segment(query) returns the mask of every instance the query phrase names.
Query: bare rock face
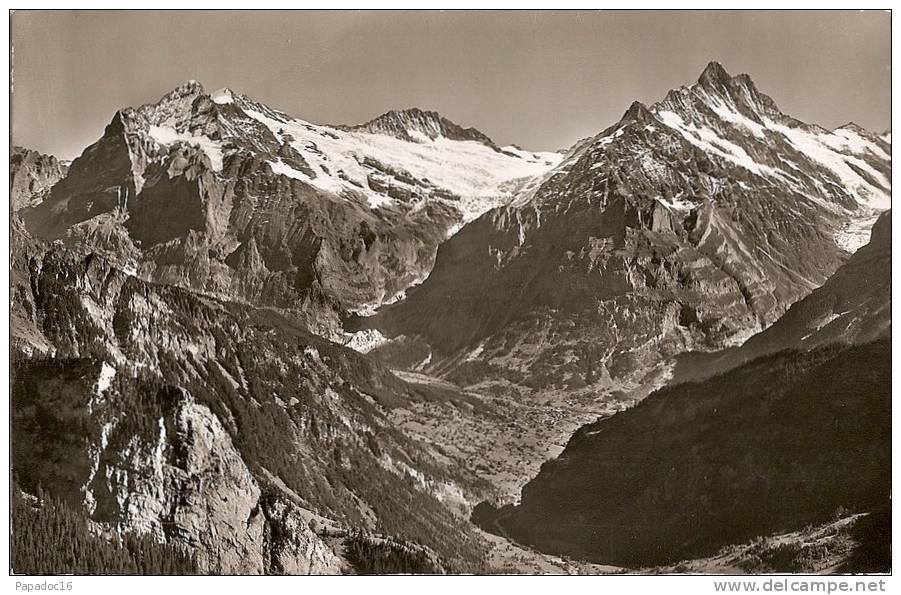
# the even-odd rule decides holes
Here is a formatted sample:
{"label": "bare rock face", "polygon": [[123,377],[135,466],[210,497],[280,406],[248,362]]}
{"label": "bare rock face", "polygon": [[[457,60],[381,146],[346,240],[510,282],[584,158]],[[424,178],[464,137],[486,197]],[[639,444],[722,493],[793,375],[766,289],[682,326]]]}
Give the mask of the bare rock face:
{"label": "bare rock face", "polygon": [[771,326],[750,338],[741,345],[723,351],[706,354],[694,353],[680,355],[674,373],[673,382],[703,379],[723,372],[763,356],[787,349],[809,350],[832,344],[861,344],[891,335],[891,210],[881,214],[872,230],[870,242],[861,248],[821,286],[791,306],[785,314]]}
{"label": "bare rock face", "polygon": [[[64,383],[68,409],[98,430],[87,434],[88,449],[69,452],[69,456],[83,483],[76,493],[60,487],[67,480],[58,474],[45,476],[48,487],[55,485],[59,495],[80,500],[90,518],[106,533],[151,535],[157,542],[177,544],[194,552],[201,572],[217,574],[260,574],[264,573],[325,574],[341,572],[342,564],[328,546],[307,526],[297,507],[282,496],[263,497],[262,490],[224,427],[211,410],[182,389],[160,387],[155,395],[157,419],[144,408],[116,408],[121,397],[115,393],[134,381],[115,379],[120,372],[105,362],[100,367],[97,384],[88,388],[89,396],[72,394],[74,386]],[[134,391],[147,390],[141,384],[132,384]]]}
{"label": "bare rock face", "polygon": [[[81,509],[105,532],[145,534],[195,552],[202,570],[214,573],[334,573],[343,569],[340,559],[305,520],[315,515],[333,526],[371,530],[378,526],[388,534],[406,535],[434,550],[448,567],[477,569],[482,545],[465,521],[445,508],[433,486],[456,485],[469,492],[478,489],[475,479],[439,461],[429,448],[392,427],[387,410],[399,403],[434,398],[355,352],[312,335],[302,324],[277,312],[201,296],[185,290],[141,281],[94,254],[37,243],[31,255],[16,261],[22,307],[13,322],[15,472],[25,490],[41,487]],[[25,245],[27,231],[16,242]]]}
{"label": "bare rock face", "polygon": [[[265,571],[263,539],[265,520],[259,507],[260,489],[221,424],[208,408],[195,402],[187,393],[172,390],[165,398],[173,400],[159,419],[156,440],[143,441],[139,434],[129,439],[119,434],[135,420],[113,418],[104,425],[100,443],[92,447],[97,454],[97,469],[85,488],[85,498],[93,519],[112,525],[120,532],[150,533],[159,541],[176,541],[190,547],[197,553],[198,563],[205,572],[216,573],[259,574]],[[127,439],[124,449],[109,448],[110,444],[119,444]]]}
{"label": "bare rock face", "polygon": [[68,168],[66,164],[59,162],[53,155],[45,155],[30,149],[14,146],[10,152],[10,201],[11,207],[14,212],[26,207],[34,206],[40,203],[52,186],[66,175]]}
{"label": "bare rock face", "polygon": [[346,562],[337,556],[330,548],[310,527],[307,521],[290,499],[281,495],[268,497],[263,509],[268,521],[269,530],[267,548],[270,558],[271,571],[279,574],[296,575],[309,575],[340,574],[346,570]]}
{"label": "bare rock face", "polygon": [[172,400],[159,420],[157,439],[146,442],[134,435],[121,450],[108,448],[125,440],[117,432],[119,426],[140,425],[146,421],[114,418],[103,427],[100,443],[93,445],[90,451],[96,458],[93,477],[85,486],[85,500],[94,520],[113,527],[119,532],[149,533],[159,541],[180,543],[196,553],[199,566],[204,572],[219,574],[333,574],[342,571],[341,561],[309,527],[296,506],[283,496],[263,497],[261,489],[223,426],[214,414],[183,391],[170,391],[166,398]]}

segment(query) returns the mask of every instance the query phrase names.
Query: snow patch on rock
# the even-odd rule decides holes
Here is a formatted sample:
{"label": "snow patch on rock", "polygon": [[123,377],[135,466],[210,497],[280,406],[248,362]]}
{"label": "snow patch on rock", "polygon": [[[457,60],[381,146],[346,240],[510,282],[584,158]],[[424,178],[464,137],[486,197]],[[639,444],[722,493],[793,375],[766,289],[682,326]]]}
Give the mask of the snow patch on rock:
{"label": "snow patch on rock", "polygon": [[149,128],[149,135],[160,145],[170,145],[179,142],[194,146],[200,149],[207,155],[214,171],[222,171],[223,162],[222,149],[220,143],[214,141],[208,137],[203,135],[195,136],[185,133],[178,132],[173,128],[166,126],[161,126],[151,125]]}
{"label": "snow patch on rock", "polygon": [[865,245],[870,241],[872,228],[881,213],[877,210],[867,210],[866,212],[848,221],[835,236],[835,243],[843,250],[852,254]]}
{"label": "snow patch on rock", "polygon": [[485,341],[482,341],[477,347],[467,354],[463,360],[465,362],[470,362],[478,360],[478,359],[484,351]]}
{"label": "snow patch on rock", "polygon": [[[791,127],[769,121],[768,127],[782,134],[799,151],[813,161],[825,167],[833,172],[846,190],[852,194],[860,205],[882,211],[891,207],[890,193],[885,190],[890,187],[890,181],[862,159],[842,152],[849,149],[849,138],[826,131],[815,132],[795,127]],[[854,168],[865,173],[879,185],[874,185],[857,172]]]}
{"label": "snow patch on rock", "polygon": [[390,340],[376,329],[366,329],[352,334],[344,345],[360,353],[367,353],[379,346],[386,343]]}
{"label": "snow patch on rock", "polygon": [[757,175],[766,176],[785,177],[784,173],[772,167],[758,163],[741,147],[719,136],[711,129],[698,127],[693,124],[684,121],[681,116],[672,111],[662,110],[657,115],[664,124],[677,131],[689,142],[707,153],[716,155]]}
{"label": "snow patch on rock", "polygon": [[103,394],[109,387],[116,374],[116,369],[106,362],[103,362],[99,376],[95,386],[95,393],[97,397],[101,397]]}
{"label": "snow patch on rock", "polygon": [[231,92],[229,88],[225,88],[212,92],[210,95],[211,100],[215,103],[221,105],[229,104],[233,103],[234,99]]}

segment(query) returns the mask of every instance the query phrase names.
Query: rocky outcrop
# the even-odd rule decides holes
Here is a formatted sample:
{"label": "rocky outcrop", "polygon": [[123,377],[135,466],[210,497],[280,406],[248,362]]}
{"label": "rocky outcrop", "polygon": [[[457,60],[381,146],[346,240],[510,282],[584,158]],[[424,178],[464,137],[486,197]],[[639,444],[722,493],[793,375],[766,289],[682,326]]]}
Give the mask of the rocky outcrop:
{"label": "rocky outcrop", "polygon": [[[424,387],[412,387],[359,354],[311,335],[300,323],[275,312],[199,296],[186,290],[147,283],[94,254],[37,245],[32,256],[19,262],[24,308],[13,324],[15,473],[26,491],[41,487],[85,511],[105,532],[136,533],[192,549],[205,573],[332,573],[342,569],[338,556],[306,520],[314,513],[343,528],[381,529],[433,548],[447,565],[476,569],[482,545],[464,521],[446,509],[430,486],[453,484],[470,491],[474,478],[442,463],[428,447],[394,429],[385,411],[396,404],[432,398]],[[46,348],[30,343],[39,336]]]}
{"label": "rocky outcrop", "polygon": [[[304,522],[301,513],[272,496],[263,499],[263,491],[217,416],[181,388],[164,387],[131,378],[116,378],[122,372],[104,362],[92,387],[61,381],[66,368],[45,363],[40,368],[45,376],[43,382],[23,381],[35,390],[36,399],[61,398],[70,420],[81,419],[82,428],[69,428],[51,440],[51,450],[66,455],[75,474],[58,474],[17,439],[18,455],[38,464],[35,468],[17,471],[31,485],[38,479],[56,497],[68,498],[78,508],[83,506],[89,518],[105,533],[147,535],[160,543],[176,544],[193,552],[200,572],[218,574],[309,573],[330,574],[341,571],[340,559]],[[123,389],[143,395],[138,406],[120,408]],[[84,433],[87,449],[65,444],[80,431]],[[19,421],[30,419],[24,403],[17,400]],[[22,431],[31,437],[41,428],[29,425]],[[25,373],[35,369],[25,366],[18,370]],[[50,394],[51,385],[63,394]]]}
{"label": "rocky outcrop", "polygon": [[10,152],[10,201],[11,209],[15,212],[25,207],[34,206],[42,201],[49,190],[61,179],[65,176],[68,169],[67,165],[58,161],[53,155],[45,155],[33,150],[16,146],[12,146]]}
{"label": "rocky outcrop", "polygon": [[269,554],[271,571],[279,574],[296,575],[309,575],[340,574],[347,571],[347,563],[334,552],[311,528],[309,524],[296,505],[288,498],[280,494],[268,496],[261,506],[268,523],[267,550]]}
{"label": "rocky outcrop", "polygon": [[244,574],[280,573],[285,574],[334,574],[341,571],[340,559],[307,525],[296,507],[282,497],[264,498],[260,487],[224,427],[208,407],[195,402],[189,394],[177,389],[169,398],[175,401],[158,421],[159,435],[147,444],[132,438],[123,450],[109,449],[111,443],[122,443],[123,438],[116,435],[117,425],[141,424],[140,420],[114,419],[104,426],[100,444],[92,447],[97,454],[97,466],[92,479],[84,488],[93,520],[109,523],[121,532],[151,533],[160,542],[176,542],[190,547],[196,554],[199,567],[207,573]]}
{"label": "rocky outcrop", "polygon": [[[163,397],[172,400],[165,414],[158,419],[158,435],[147,441],[117,434],[117,426],[133,427],[147,420],[112,419],[103,428],[101,443],[92,446],[97,453],[97,469],[85,486],[85,499],[93,519],[111,524],[120,532],[151,533],[158,541],[177,541],[196,550],[199,567],[209,573],[261,574],[265,571],[263,541],[265,520],[259,506],[260,490],[224,428],[208,408],[195,402],[183,391],[175,390]],[[109,448],[111,442],[126,448]]]}

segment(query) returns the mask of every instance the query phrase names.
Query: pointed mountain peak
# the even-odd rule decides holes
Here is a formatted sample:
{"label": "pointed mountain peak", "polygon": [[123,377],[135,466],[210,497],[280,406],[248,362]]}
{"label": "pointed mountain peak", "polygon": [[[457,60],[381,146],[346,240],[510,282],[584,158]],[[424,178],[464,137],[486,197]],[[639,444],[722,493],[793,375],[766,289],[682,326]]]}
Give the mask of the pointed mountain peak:
{"label": "pointed mountain peak", "polygon": [[715,86],[727,84],[733,79],[719,62],[711,61],[704,70],[698,80],[699,84],[707,86]]}
{"label": "pointed mountain peak", "polygon": [[663,111],[672,111],[684,118],[696,118],[699,111],[706,112],[711,108],[735,111],[758,123],[763,116],[779,118],[783,116],[773,100],[758,90],[750,76],[746,74],[731,76],[719,62],[712,61],[706,67],[695,84],[688,87],[682,87],[669,91],[663,101],[652,106],[651,110],[656,113]]}
{"label": "pointed mountain peak", "polygon": [[197,98],[205,94],[202,84],[192,79],[179,85],[161,97],[157,102],[145,104],[137,108],[125,108],[119,111],[118,116],[130,121],[137,114],[145,118],[156,120],[153,115],[162,113],[169,115],[190,106]]}
{"label": "pointed mountain peak", "polygon": [[644,123],[654,118],[648,107],[639,101],[634,101],[626,111],[621,119],[622,122],[632,121]]}
{"label": "pointed mountain peak", "polygon": [[728,95],[737,101],[755,100],[761,95],[750,76],[745,73],[734,76],[730,75],[719,62],[711,61],[698,79],[697,85],[709,92],[714,92],[720,95]]}
{"label": "pointed mountain peak", "polygon": [[409,108],[396,110],[390,110],[375,119],[394,117],[413,119],[420,119],[437,122],[442,119],[438,112],[431,110],[423,110],[417,107],[413,107]]}
{"label": "pointed mountain peak", "polygon": [[576,152],[592,143],[600,142],[602,146],[608,144],[611,140],[620,137],[629,127],[641,128],[656,121],[654,114],[646,105],[636,100],[629,107],[617,123],[609,127],[594,137],[589,137],[578,141],[568,150]]}
{"label": "pointed mountain peak", "polygon": [[850,122],[836,128],[835,130],[849,130],[859,134],[866,135],[871,135],[872,133],[866,129],[851,120]]}
{"label": "pointed mountain peak", "polygon": [[349,127],[350,130],[359,130],[377,134],[389,135],[410,142],[427,142],[442,137],[452,140],[469,141],[475,141],[496,148],[492,140],[486,135],[474,128],[464,128],[442,116],[437,112],[413,107],[400,110],[391,110],[362,125]]}
{"label": "pointed mountain peak", "polygon": [[136,126],[144,128],[149,125],[164,126],[181,130],[181,126],[191,118],[191,108],[198,99],[207,95],[201,82],[191,79],[179,85],[161,97],[158,101],[142,105],[136,108],[124,108],[119,111],[111,124],[114,128],[121,123],[128,129]]}
{"label": "pointed mountain peak", "polygon": [[112,118],[105,128],[104,132],[104,136],[116,135],[122,133],[127,127],[126,121],[130,118],[130,114],[135,111],[131,108],[123,108],[115,112]]}

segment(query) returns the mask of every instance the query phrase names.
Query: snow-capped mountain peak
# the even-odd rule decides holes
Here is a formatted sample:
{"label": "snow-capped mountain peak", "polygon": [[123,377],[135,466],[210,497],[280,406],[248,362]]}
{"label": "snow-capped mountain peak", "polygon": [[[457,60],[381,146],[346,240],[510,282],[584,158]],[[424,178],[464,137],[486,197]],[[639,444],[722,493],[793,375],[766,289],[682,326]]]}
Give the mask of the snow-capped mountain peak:
{"label": "snow-capped mountain peak", "polygon": [[416,107],[402,110],[391,110],[364,124],[351,127],[349,129],[393,136],[402,140],[413,142],[427,142],[443,137],[451,140],[479,142],[495,148],[493,141],[485,134],[474,128],[465,128],[445,118],[435,111],[422,110]]}
{"label": "snow-capped mountain peak", "polygon": [[224,87],[213,92],[209,94],[211,99],[214,103],[221,105],[229,104],[233,102],[233,95],[231,89]]}
{"label": "snow-capped mountain peak", "polygon": [[[315,295],[314,307],[329,311],[320,318],[327,319],[338,309],[364,309],[391,299],[429,273],[438,244],[489,209],[511,201],[530,181],[556,166],[563,155],[495,147],[482,133],[461,127],[435,113],[418,110],[393,111],[368,129],[323,125],[296,118],[226,87],[208,94],[200,84],[193,80],[172,90],[156,102],[117,111],[99,140],[86,149],[41,205],[23,211],[26,226],[44,240],[84,234],[95,247],[112,255],[147,278],[226,296],[260,300],[283,307],[296,307]],[[388,133],[391,124],[416,133],[408,138]]]}
{"label": "snow-capped mountain peak", "polygon": [[670,91],[663,101],[654,106],[654,111],[672,111],[680,115],[684,119],[698,112],[706,113],[712,111],[721,118],[743,124],[753,133],[759,132],[757,126],[761,125],[763,118],[781,113],[773,100],[759,91],[749,75],[742,74],[732,77],[719,62],[711,62],[705,69],[696,83],[688,87],[682,87]]}
{"label": "snow-capped mountain peak", "polygon": [[[581,384],[599,381],[594,366],[603,360],[604,374],[626,379],[636,369],[646,370],[688,345],[702,351],[736,343],[772,323],[790,305],[820,285],[867,239],[872,221],[890,202],[890,158],[884,141],[852,127],[831,131],[785,116],[748,76],[731,77],[722,66],[713,62],[694,84],[671,91],[664,100],[649,107],[634,101],[617,123],[574,147],[558,166],[536,181],[511,204],[487,213],[444,244],[432,273],[403,301],[385,307],[365,324],[389,336],[414,337],[429,349],[431,370],[471,358],[479,364],[459,375],[473,382],[525,379],[523,394],[535,388],[552,368]],[[593,371],[581,377],[572,362],[580,360]],[[556,391],[558,383],[538,387]]]}
{"label": "snow-capped mountain peak", "polygon": [[[880,212],[890,207],[890,137],[876,135],[852,123],[831,131],[816,125],[806,124],[781,112],[773,99],[759,91],[749,75],[731,76],[720,63],[710,62],[695,84],[671,90],[663,100],[649,107],[634,101],[619,122],[588,142],[580,143],[559,167],[545,175],[547,188],[519,197],[519,206],[537,197],[540,202],[549,199],[555,205],[559,181],[585,174],[582,168],[588,168],[599,178],[614,172],[640,196],[663,184],[673,196],[681,195],[678,202],[682,211],[690,210],[731,187],[752,188],[775,193],[823,213],[826,217],[843,221],[836,233],[836,243],[851,253],[867,241],[867,232]],[[627,172],[618,171],[631,162]],[[677,204],[664,197],[667,205]]]}
{"label": "snow-capped mountain peak", "polygon": [[465,222],[489,209],[512,199],[520,186],[559,163],[561,154],[500,149],[484,134],[473,128],[464,128],[434,112],[415,108],[390,111],[360,126],[324,126],[293,117],[225,87],[207,95],[199,81],[188,81],[166,94],[158,102],[121,110],[115,118],[131,139],[131,158],[143,162],[135,168],[139,188],[141,173],[147,163],[162,159],[176,145],[191,147],[203,153],[214,171],[221,172],[231,157],[250,154],[266,163],[273,173],[311,185],[317,189],[362,202],[372,208],[394,207],[408,208],[429,200],[443,201],[460,211]]}

